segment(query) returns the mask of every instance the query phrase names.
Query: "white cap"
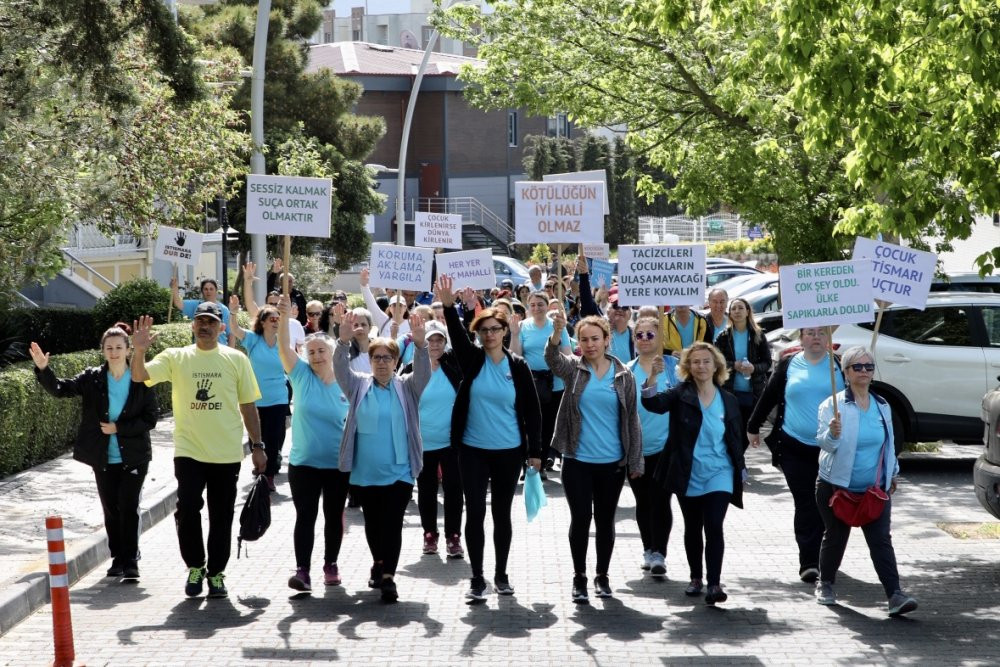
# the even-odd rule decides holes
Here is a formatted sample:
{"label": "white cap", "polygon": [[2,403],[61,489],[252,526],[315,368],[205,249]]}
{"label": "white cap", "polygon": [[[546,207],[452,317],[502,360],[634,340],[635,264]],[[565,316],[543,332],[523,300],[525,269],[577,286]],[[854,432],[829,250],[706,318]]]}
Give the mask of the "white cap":
{"label": "white cap", "polygon": [[428,339],[433,335],[442,335],[447,341],[448,337],[446,327],[439,322],[435,321],[430,321],[425,324],[425,338]]}

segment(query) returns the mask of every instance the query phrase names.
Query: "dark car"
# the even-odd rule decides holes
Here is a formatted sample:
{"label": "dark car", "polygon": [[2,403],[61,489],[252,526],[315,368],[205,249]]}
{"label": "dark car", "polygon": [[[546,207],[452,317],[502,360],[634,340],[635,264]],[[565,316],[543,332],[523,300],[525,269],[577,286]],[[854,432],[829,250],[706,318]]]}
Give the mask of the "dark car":
{"label": "dark car", "polygon": [[976,496],[983,507],[996,517],[1000,519],[1000,432],[1000,387],[987,393],[982,400],[982,419],[985,423],[983,442],[985,449],[974,465],[974,485]]}

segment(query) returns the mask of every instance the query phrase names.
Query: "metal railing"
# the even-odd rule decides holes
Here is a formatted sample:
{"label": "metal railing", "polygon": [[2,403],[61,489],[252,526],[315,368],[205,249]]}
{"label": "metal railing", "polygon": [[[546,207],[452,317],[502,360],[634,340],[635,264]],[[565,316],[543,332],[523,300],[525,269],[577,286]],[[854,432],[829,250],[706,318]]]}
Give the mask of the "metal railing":
{"label": "metal railing", "polygon": [[89,282],[93,283],[94,281],[92,277],[96,277],[101,282],[107,285],[107,289],[113,289],[118,286],[88,264],[80,259],[71,252],[65,248],[61,248],[62,253],[69,261],[65,270],[75,274],[76,272],[75,267],[78,266],[82,268],[88,276],[92,276]]}
{"label": "metal railing", "polygon": [[697,218],[681,215],[666,217],[640,216],[638,227],[638,238],[640,243],[645,243],[648,234],[652,238],[657,238],[656,243],[661,243],[667,234],[677,235],[680,241],[712,243],[718,241],[739,239],[744,237],[744,231],[749,225],[737,215],[725,213],[718,213]]}
{"label": "metal railing", "polygon": [[112,254],[117,251],[124,250],[137,250],[142,247],[143,239],[132,234],[126,233],[116,233],[109,236],[100,231],[97,225],[88,223],[79,223],[74,225],[67,237],[66,247],[77,256],[100,255]]}
{"label": "metal railing", "polygon": [[412,210],[463,215],[463,224],[473,224],[479,226],[506,246],[511,245],[515,239],[514,230],[501,218],[474,197],[452,197],[448,198],[432,197],[421,197],[411,201]]}

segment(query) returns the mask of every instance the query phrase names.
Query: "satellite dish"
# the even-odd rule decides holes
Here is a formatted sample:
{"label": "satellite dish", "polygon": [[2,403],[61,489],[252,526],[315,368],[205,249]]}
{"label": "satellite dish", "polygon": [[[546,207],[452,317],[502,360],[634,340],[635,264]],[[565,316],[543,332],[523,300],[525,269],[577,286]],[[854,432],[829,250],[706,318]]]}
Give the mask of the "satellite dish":
{"label": "satellite dish", "polygon": [[416,36],[411,31],[403,29],[400,34],[400,45],[404,48],[420,50],[420,43]]}

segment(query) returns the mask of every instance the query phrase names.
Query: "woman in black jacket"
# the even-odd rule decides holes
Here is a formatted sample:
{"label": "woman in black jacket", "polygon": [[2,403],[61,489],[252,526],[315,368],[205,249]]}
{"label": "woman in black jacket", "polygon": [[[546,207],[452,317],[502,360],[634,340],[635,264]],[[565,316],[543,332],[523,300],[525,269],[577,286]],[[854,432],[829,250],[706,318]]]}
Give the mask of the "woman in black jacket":
{"label": "woman in black jacket", "polygon": [[699,341],[683,351],[677,371],[682,383],[661,393],[656,393],[656,376],[665,369],[662,357],[655,359],[642,390],[641,403],[646,410],[658,414],[671,413],[667,443],[654,474],[656,480],[677,496],[685,521],[685,547],[690,570],[690,584],[684,593],[690,596],[700,595],[703,589],[702,574],[703,530],[704,534],[704,553],[708,586],[705,598],[707,605],[725,601],[728,597],[720,583],[724,546],[723,524],[729,503],[742,509],[742,491],[745,466],[743,433],[739,408],[736,397],[721,388],[728,374],[722,355],[712,344]]}
{"label": "woman in black jacket", "polygon": [[494,586],[498,594],[508,595],[514,594],[506,569],[512,535],[511,509],[521,468],[525,461],[539,471],[542,462],[541,413],[531,372],[525,360],[503,348],[503,338],[509,327],[504,311],[486,308],[479,312],[469,329],[480,338],[480,346],[474,345],[462,325],[454,305],[453,281],[448,275],[438,277],[438,300],[442,302],[450,340],[463,374],[452,412],[451,442],[458,454],[466,507],[465,537],[473,576],[466,597],[471,603],[486,600],[487,587],[483,573],[485,538],[484,526],[487,490],[490,490],[496,554]]}
{"label": "woman in black jacket", "polygon": [[73,378],[59,379],[49,367],[49,356],[33,341],[29,351],[35,364],[36,377],[45,390],[59,398],[82,396],[81,420],[73,452],[74,458],[93,468],[104,515],[104,519],[112,561],[107,577],[139,578],[139,499],[151,456],[150,432],[156,425],[158,413],[154,390],[141,383],[132,382],[128,363],[129,331],[127,325],[119,323],[102,334],[101,348],[105,361],[101,366],[88,368]]}
{"label": "woman in black jacket", "polygon": [[715,344],[725,358],[727,367],[730,372],[723,388],[735,395],[739,403],[744,432],[756,402],[762,393],[772,364],[769,344],[764,334],[754,322],[752,308],[747,300],[737,297],[729,303],[728,326],[717,338]]}

